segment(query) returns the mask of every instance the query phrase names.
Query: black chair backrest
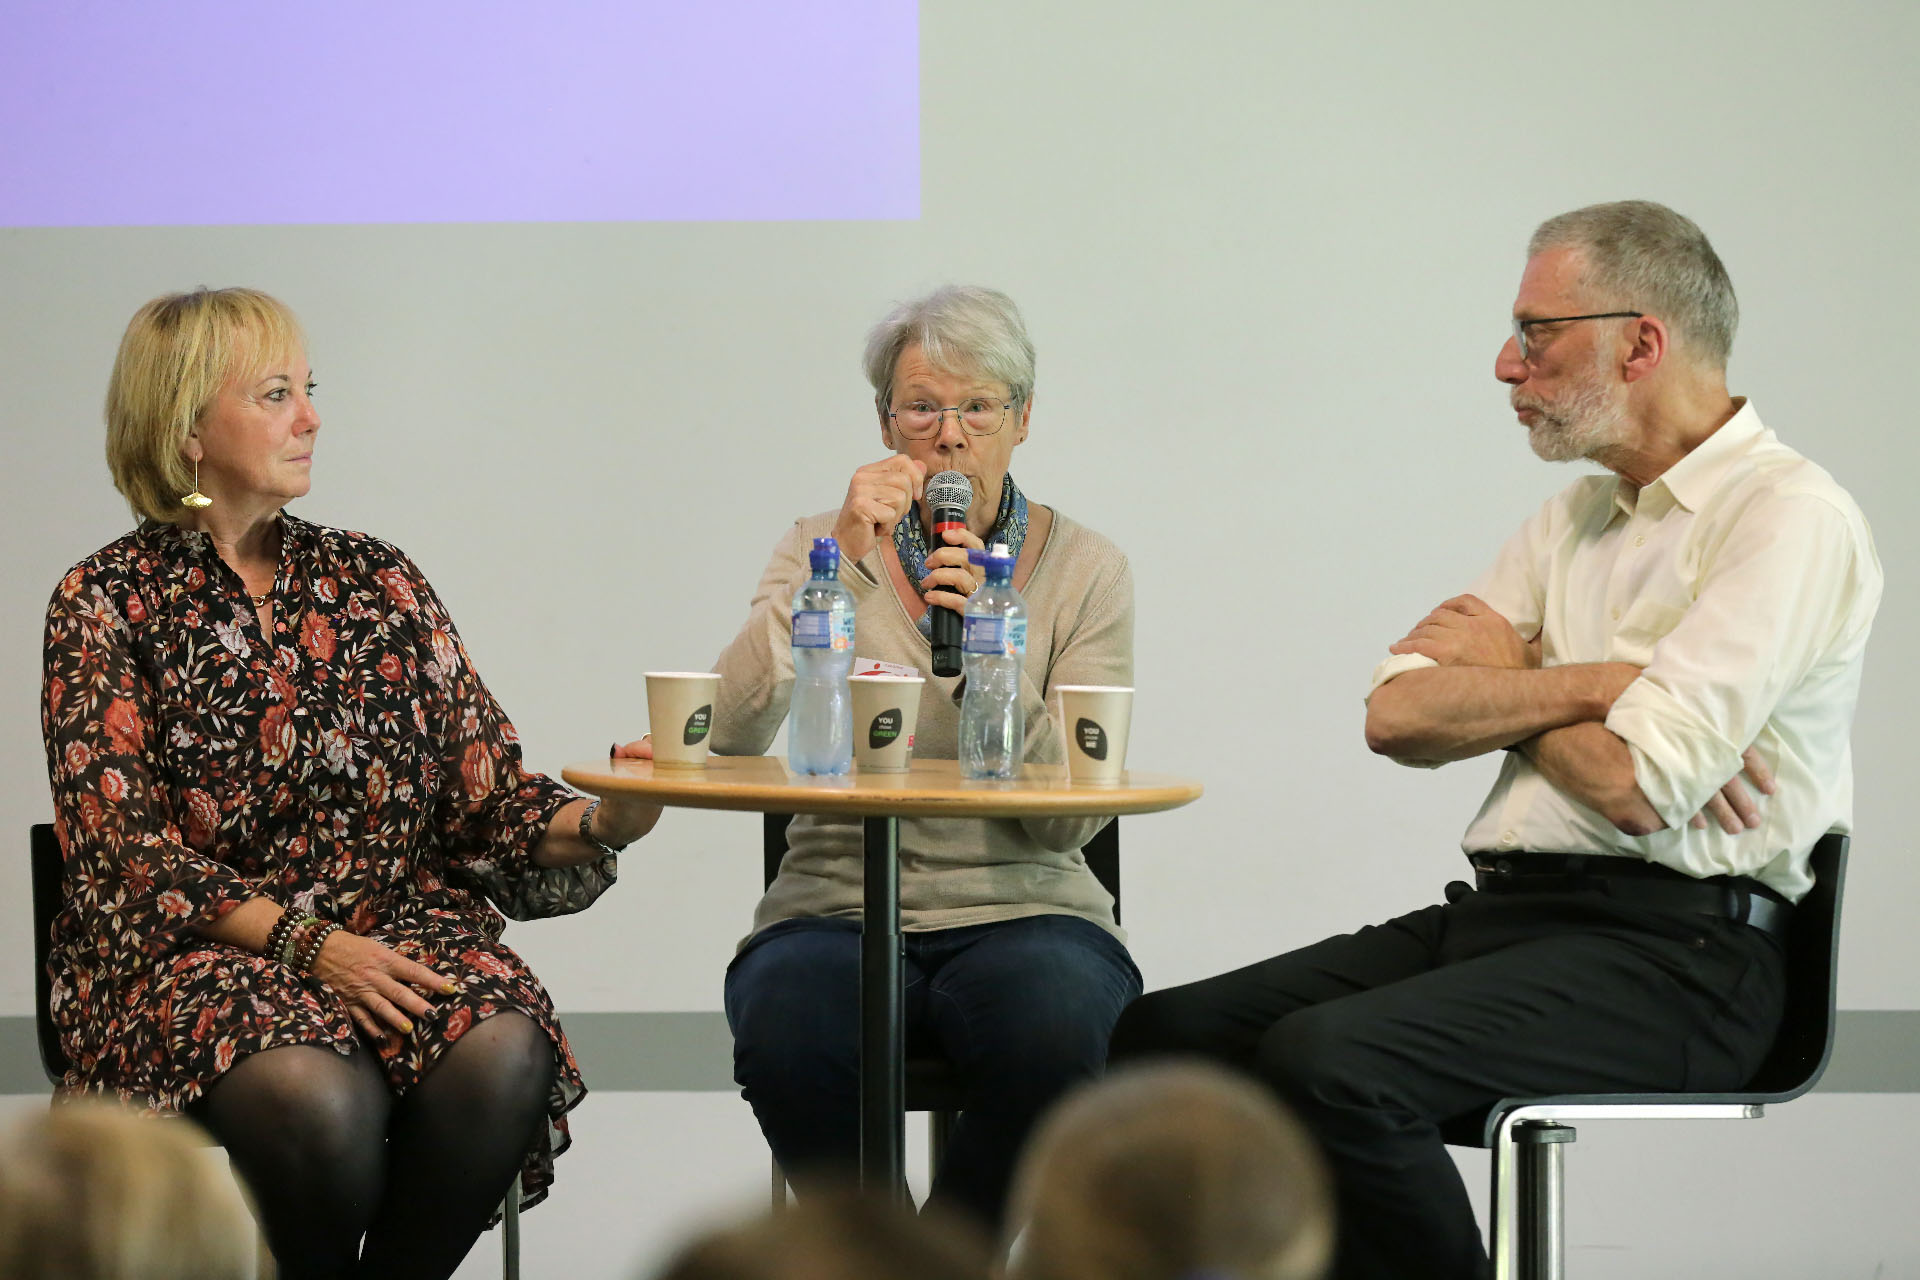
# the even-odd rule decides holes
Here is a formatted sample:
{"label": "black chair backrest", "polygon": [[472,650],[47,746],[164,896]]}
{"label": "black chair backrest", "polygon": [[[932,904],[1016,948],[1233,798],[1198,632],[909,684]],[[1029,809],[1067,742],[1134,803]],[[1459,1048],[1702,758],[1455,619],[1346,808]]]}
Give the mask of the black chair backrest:
{"label": "black chair backrest", "polygon": [[1774,1047],[1745,1092],[1769,1095],[1768,1101],[1784,1101],[1804,1093],[1816,1083],[1829,1062],[1834,1036],[1840,915],[1850,837],[1831,831],[1819,840],[1809,858],[1814,885],[1796,907],[1786,942],[1787,997],[1782,1029]]}
{"label": "black chair backrest", "polygon": [[[1082,852],[1090,870],[1114,900],[1114,915],[1116,923],[1120,922],[1121,888],[1119,861],[1118,822],[1116,818],[1108,822],[1083,848]],[[776,813],[763,814],[763,858],[764,886],[770,886],[777,875],[788,847],[786,832],[793,815]]]}
{"label": "black chair backrest", "polygon": [[62,892],[63,858],[52,824],[35,824],[30,827],[30,849],[35,949],[36,1031],[43,1068],[51,1081],[57,1085],[64,1076],[69,1065],[60,1045],[50,1012],[51,980],[48,963],[53,922],[63,905]]}

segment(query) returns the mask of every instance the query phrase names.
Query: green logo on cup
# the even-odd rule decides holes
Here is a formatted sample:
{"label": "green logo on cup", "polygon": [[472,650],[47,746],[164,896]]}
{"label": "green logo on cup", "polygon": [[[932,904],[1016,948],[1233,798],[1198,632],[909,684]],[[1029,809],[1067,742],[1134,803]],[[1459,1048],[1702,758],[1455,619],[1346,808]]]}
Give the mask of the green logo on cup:
{"label": "green logo on cup", "polygon": [[683,735],[683,743],[687,746],[696,745],[706,737],[710,729],[712,709],[711,703],[699,708],[690,715],[686,723]]}
{"label": "green logo on cup", "polygon": [[1107,736],[1101,726],[1092,720],[1082,717],[1076,723],[1075,734],[1079,748],[1088,757],[1097,761],[1105,761],[1108,751]]}
{"label": "green logo on cup", "polygon": [[902,727],[903,717],[901,710],[894,707],[875,716],[870,725],[869,738],[870,749],[878,751],[892,745],[899,735]]}

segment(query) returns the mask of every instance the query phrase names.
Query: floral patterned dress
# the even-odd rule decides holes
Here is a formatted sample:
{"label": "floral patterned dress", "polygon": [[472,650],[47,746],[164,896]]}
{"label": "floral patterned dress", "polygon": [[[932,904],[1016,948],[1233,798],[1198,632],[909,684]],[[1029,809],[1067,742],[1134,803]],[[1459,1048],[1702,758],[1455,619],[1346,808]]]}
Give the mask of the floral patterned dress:
{"label": "floral patterned dress", "polygon": [[[64,1091],[110,1093],[158,1110],[183,1110],[245,1054],[293,1043],[375,1051],[394,1092],[406,1092],[473,1023],[505,1010],[526,1014],[552,1038],[557,1069],[549,1123],[529,1152],[522,1179],[525,1204],[543,1198],[567,1136],[565,1116],[585,1090],[546,991],[500,938],[505,922],[582,910],[615,880],[615,859],[564,869],[539,868],[529,855],[570,790],[523,767],[514,730],[477,675],[441,602],[413,564],[393,546],[365,535],[315,526],[282,513],[282,560],[274,586],[274,635],[265,637],[242,581],[203,534],[149,523],[69,571],[48,606],[42,720],[64,867],[63,908],[53,928],[51,1013],[71,1064]],[[407,1034],[368,1045],[340,998],[319,980],[196,931],[261,895],[371,937],[457,982]]]}

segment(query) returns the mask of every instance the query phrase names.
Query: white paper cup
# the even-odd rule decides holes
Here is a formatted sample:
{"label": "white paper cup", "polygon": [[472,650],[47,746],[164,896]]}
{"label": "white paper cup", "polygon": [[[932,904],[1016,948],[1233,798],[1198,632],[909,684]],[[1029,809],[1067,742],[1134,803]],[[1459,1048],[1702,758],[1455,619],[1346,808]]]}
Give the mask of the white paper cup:
{"label": "white paper cup", "polygon": [[1070,779],[1076,784],[1118,786],[1124,774],[1133,694],[1132,687],[1057,685],[1061,708],[1061,723],[1066,740],[1066,762]]}
{"label": "white paper cup", "polygon": [[703,767],[707,761],[715,697],[721,678],[716,672],[646,672],[648,711],[655,766],[693,768]]}
{"label": "white paper cup", "polygon": [[866,772],[901,772],[909,768],[917,722],[917,711],[924,680],[921,676],[862,675],[849,677],[854,729],[854,754],[859,770]]}

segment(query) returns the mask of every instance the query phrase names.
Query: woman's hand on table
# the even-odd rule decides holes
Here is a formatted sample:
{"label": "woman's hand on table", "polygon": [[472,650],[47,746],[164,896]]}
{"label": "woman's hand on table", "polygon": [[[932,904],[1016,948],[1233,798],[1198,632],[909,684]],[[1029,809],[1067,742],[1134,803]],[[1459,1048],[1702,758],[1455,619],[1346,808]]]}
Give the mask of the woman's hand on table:
{"label": "woman's hand on table", "polygon": [[[662,807],[617,794],[601,796],[601,805],[592,818],[595,834],[609,844],[620,846],[632,843],[650,832],[663,812]],[[652,760],[654,755],[649,733],[638,740],[614,747],[610,753],[611,759]]]}
{"label": "woman's hand on table", "polygon": [[947,545],[930,551],[926,561],[928,572],[920,583],[928,607],[939,605],[965,615],[968,597],[985,581],[985,568],[973,565],[969,557],[969,551],[985,549],[983,541],[967,528],[948,529],[942,535]]}
{"label": "woman's hand on table", "polygon": [[900,454],[860,467],[853,476],[831,534],[839,546],[843,565],[857,561],[870,552],[881,538],[891,538],[894,528],[923,493],[926,465]]}
{"label": "woman's hand on table", "polygon": [[312,974],[346,1000],[350,1014],[357,1026],[372,1039],[381,1040],[392,1034],[409,1034],[413,1029],[412,1018],[426,1016],[432,1007],[422,991],[437,995],[453,994],[457,986],[445,976],[405,957],[372,939],[337,928],[326,937],[314,962]]}

